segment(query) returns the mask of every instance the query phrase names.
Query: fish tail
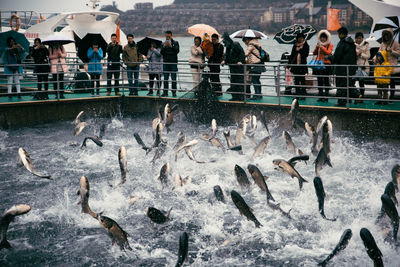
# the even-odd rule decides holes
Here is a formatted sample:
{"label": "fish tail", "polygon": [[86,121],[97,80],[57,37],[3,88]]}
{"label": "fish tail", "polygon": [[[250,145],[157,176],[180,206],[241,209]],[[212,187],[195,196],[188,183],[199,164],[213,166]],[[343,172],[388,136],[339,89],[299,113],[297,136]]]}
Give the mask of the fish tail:
{"label": "fish tail", "polygon": [[327,264],[328,260],[327,259],[323,261],[319,263],[318,262],[318,266],[320,266],[325,267]]}
{"label": "fish tail", "polygon": [[266,193],[267,199],[268,201],[271,200],[275,202],[276,202],[271,193],[269,192]]}
{"label": "fish tail", "polygon": [[397,241],[397,236],[399,225],[399,221],[395,221],[397,222],[394,222],[393,229],[393,236],[395,241]]}
{"label": "fish tail", "polygon": [[300,191],[302,189],[304,181],[306,183],[307,183],[309,182],[300,176],[298,180],[299,184]]}
{"label": "fish tail", "polygon": [[0,250],[4,248],[10,249],[12,248],[9,242],[5,239],[3,239],[0,244]]}
{"label": "fish tail", "polygon": [[255,226],[258,228],[262,226],[263,226],[256,218],[255,220]]}

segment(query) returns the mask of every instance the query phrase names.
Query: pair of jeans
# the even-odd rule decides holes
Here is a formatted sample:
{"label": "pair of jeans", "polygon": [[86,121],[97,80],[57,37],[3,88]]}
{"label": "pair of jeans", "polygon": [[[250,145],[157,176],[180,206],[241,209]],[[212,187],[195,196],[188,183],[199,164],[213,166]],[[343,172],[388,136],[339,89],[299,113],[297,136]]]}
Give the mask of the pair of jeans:
{"label": "pair of jeans", "polygon": [[111,93],[112,90],[111,86],[112,78],[114,75],[114,89],[115,93],[118,93],[119,91],[119,87],[120,67],[120,63],[108,63],[107,72],[107,92]]}
{"label": "pair of jeans", "polygon": [[255,94],[258,94],[257,98],[258,97],[263,97],[260,95],[261,93],[261,84],[260,80],[261,74],[260,72],[254,72],[250,71],[251,78],[251,82],[253,85]]}
{"label": "pair of jeans", "polygon": [[171,75],[173,93],[174,95],[176,94],[177,84],[176,80],[177,74],[178,69],[177,64],[171,63],[167,63],[169,64],[163,64],[163,68],[164,84],[164,94],[168,94],[169,84],[169,78]]}
{"label": "pair of jeans", "polygon": [[17,90],[17,93],[21,93],[20,79],[20,75],[17,71],[12,74],[8,75],[8,93],[10,94],[12,93],[12,89],[13,85],[15,85]]}
{"label": "pair of jeans", "polygon": [[96,86],[96,93],[99,94],[100,84],[100,74],[98,73],[90,73],[91,81],[91,94],[94,95],[95,91],[94,93],[95,84]]}
{"label": "pair of jeans", "polygon": [[59,91],[59,97],[63,97],[64,91],[64,73],[62,72],[58,72],[60,73],[53,73],[53,83],[54,91],[58,91],[57,94],[57,96]]}
{"label": "pair of jeans", "polygon": [[[139,76],[139,66],[135,66],[133,67],[127,66],[127,75],[129,87],[129,90],[130,94],[134,94],[133,93],[137,94],[138,92],[139,80],[138,82]],[[134,79],[134,84],[133,81],[133,77]]]}

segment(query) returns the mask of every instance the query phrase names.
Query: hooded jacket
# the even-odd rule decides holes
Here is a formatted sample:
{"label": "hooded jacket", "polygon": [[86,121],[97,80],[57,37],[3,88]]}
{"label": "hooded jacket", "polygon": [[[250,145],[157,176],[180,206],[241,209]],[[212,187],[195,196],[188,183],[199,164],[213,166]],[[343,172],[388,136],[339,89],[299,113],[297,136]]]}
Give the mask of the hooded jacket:
{"label": "hooded jacket", "polygon": [[[333,48],[333,44],[331,42],[331,34],[326,30],[320,30],[318,34],[318,44],[322,45],[319,47],[316,46],[313,52],[313,55],[317,55],[317,60],[321,60],[326,64],[331,64],[331,61],[325,57],[332,55]],[[326,37],[327,35],[327,39],[323,44],[320,39],[322,33],[325,33]]]}
{"label": "hooded jacket", "polygon": [[88,68],[88,72],[90,73],[101,74],[102,72],[102,66],[101,61],[103,57],[103,52],[102,48],[98,48],[98,52],[94,52],[93,48],[91,47],[90,47],[87,52],[87,56],[89,60]]}
{"label": "hooded jacket", "polygon": [[370,57],[369,43],[365,40],[359,44],[355,43],[356,48],[356,52],[357,54],[362,53],[359,55],[357,55],[357,65],[364,67],[365,67],[366,74],[367,73],[369,73],[369,64],[368,60]]}
{"label": "hooded jacket", "polygon": [[[379,51],[378,51],[377,55],[382,55],[383,59],[384,59],[382,63],[376,62],[376,66],[377,65],[374,70],[374,76],[377,77],[389,76],[392,74],[393,68],[391,67],[386,67],[390,65],[391,65],[388,61],[388,52],[385,50],[381,50]],[[390,83],[390,78],[375,78],[375,83],[379,85],[389,85]]]}
{"label": "hooded jacket", "polygon": [[239,43],[238,42],[234,42],[230,37],[228,33],[224,33],[223,36],[223,40],[225,44],[226,49],[225,58],[225,63],[230,64],[238,64],[240,61],[243,65],[245,62],[245,54],[243,49]]}
{"label": "hooded jacket", "polygon": [[[356,65],[357,62],[356,49],[353,39],[349,35],[341,40],[338,44],[332,57],[330,57],[332,64],[341,65]],[[351,76],[355,74],[357,68],[356,66],[348,67],[348,74],[347,71],[347,67],[335,66],[335,70],[334,72],[337,76],[345,76],[347,75]],[[345,78],[341,77],[339,78]]]}
{"label": "hooded jacket", "polygon": [[[397,66],[398,64],[398,57],[400,57],[400,46],[398,42],[394,40],[393,41],[390,46],[390,43],[389,45],[382,42],[380,46],[379,50],[383,51],[390,47],[392,50],[392,52],[388,53],[388,57],[387,59],[390,64],[390,65]],[[394,67],[393,69],[393,73],[400,73],[400,67]],[[392,33],[392,39],[393,37],[393,33],[392,29],[388,28],[390,29],[385,29]],[[374,60],[375,62],[375,57]]]}

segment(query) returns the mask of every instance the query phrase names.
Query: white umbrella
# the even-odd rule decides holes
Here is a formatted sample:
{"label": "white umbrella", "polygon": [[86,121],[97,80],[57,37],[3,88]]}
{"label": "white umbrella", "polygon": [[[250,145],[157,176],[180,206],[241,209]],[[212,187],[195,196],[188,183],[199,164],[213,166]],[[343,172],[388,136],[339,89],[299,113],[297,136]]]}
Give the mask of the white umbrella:
{"label": "white umbrella", "polygon": [[44,44],[48,44],[58,42],[56,43],[61,43],[62,45],[70,43],[75,42],[74,40],[70,38],[63,35],[57,34],[53,34],[51,35],[46,37],[42,42]]}
{"label": "white umbrella", "polygon": [[242,38],[246,37],[260,39],[268,39],[268,36],[263,33],[262,32],[250,29],[243,29],[245,30],[240,30],[230,35],[231,38]]}

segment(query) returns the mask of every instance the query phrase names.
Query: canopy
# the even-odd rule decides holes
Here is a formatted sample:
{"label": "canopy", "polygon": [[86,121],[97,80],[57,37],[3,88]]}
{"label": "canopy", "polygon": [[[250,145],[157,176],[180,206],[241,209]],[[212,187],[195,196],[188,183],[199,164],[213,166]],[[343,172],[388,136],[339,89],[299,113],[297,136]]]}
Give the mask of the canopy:
{"label": "canopy", "polygon": [[209,36],[211,36],[214,34],[216,34],[220,35],[215,28],[209,25],[205,24],[195,24],[188,28],[188,33],[189,33],[195,36],[203,37],[206,32]]}
{"label": "canopy", "polygon": [[29,42],[25,36],[24,34],[11,30],[9,31],[0,33],[0,58],[5,50],[8,48],[7,44],[7,40],[9,37],[13,37],[17,44],[20,44],[24,49],[26,53],[29,53]]}
{"label": "canopy", "polygon": [[263,33],[262,32],[250,29],[243,29],[245,30],[241,30],[237,31],[230,35],[231,38],[244,38],[244,37],[260,39],[268,39],[268,36],[267,36]]}
{"label": "canopy", "polygon": [[153,42],[159,47],[161,46],[162,42],[161,40],[156,39],[149,37],[145,37],[145,38],[141,40],[137,43],[138,51],[139,53],[143,55],[147,55],[147,53],[151,46],[151,42],[152,44]]}
{"label": "canopy", "polygon": [[310,25],[304,25],[296,24],[291,26],[284,28],[274,36],[274,38],[278,43],[285,44],[294,44],[296,41],[296,37],[299,33],[303,33],[305,35],[305,39],[307,40],[311,39],[313,35],[317,32],[315,28],[314,28]]}
{"label": "canopy", "polygon": [[94,33],[89,33],[77,44],[78,52],[78,57],[85,63],[89,61],[87,57],[87,52],[89,48],[90,47],[94,44],[97,44],[102,49],[103,53],[104,57],[105,56],[107,45],[106,41],[103,39],[102,35],[97,33],[93,34]]}
{"label": "canopy", "polygon": [[373,30],[373,33],[378,42],[382,43],[382,34],[384,30],[388,29],[392,29],[392,30],[394,34],[393,39],[397,41],[398,42],[400,42],[400,16],[393,16],[389,17],[386,17],[377,22]]}

